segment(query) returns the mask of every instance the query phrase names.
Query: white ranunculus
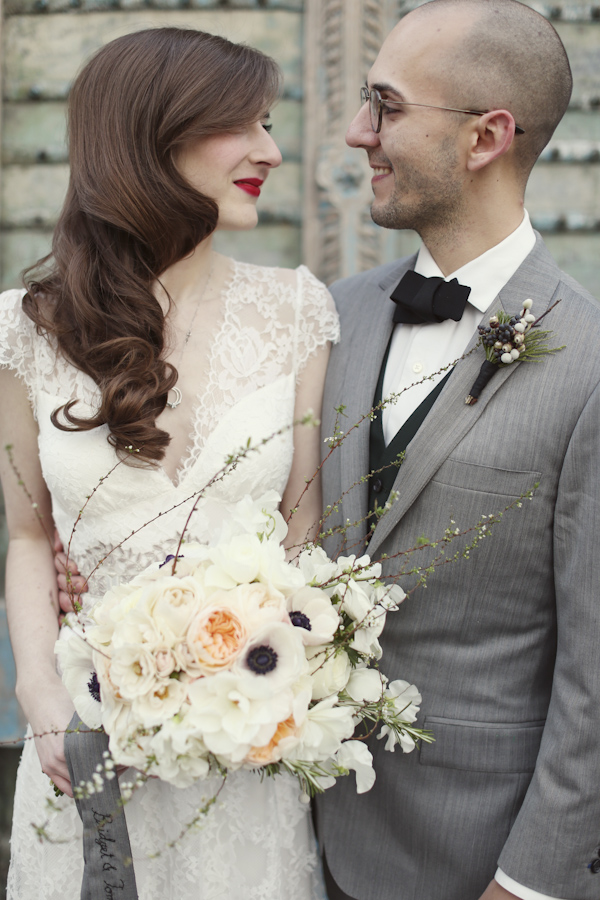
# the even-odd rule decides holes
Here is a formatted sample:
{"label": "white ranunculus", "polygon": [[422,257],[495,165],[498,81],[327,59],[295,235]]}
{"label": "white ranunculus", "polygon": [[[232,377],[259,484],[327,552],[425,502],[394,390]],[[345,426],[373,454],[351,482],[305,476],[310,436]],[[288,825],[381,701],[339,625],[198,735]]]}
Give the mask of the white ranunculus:
{"label": "white ranunculus", "polygon": [[143,609],[138,606],[130,610],[126,616],[115,625],[111,641],[111,654],[115,648],[127,645],[142,644],[151,652],[160,646],[165,644],[165,638],[159,629],[157,622]]}
{"label": "white ranunculus", "polygon": [[362,668],[353,670],[346,687],[346,691],[352,699],[358,702],[376,702],[381,699],[387,680],[377,669]]}
{"label": "white ranunculus", "polygon": [[305,645],[322,645],[331,641],[339,625],[339,614],[329,598],[325,592],[316,588],[303,587],[288,598],[287,607],[292,624],[298,628]]}
{"label": "white ranunculus", "polygon": [[157,673],[155,661],[151,653],[143,647],[138,645],[126,645],[115,650],[111,658],[109,674],[112,682],[119,693],[126,700],[131,700],[154,689],[157,678]]}
{"label": "white ranunculus", "polygon": [[179,577],[166,576],[163,580],[149,583],[144,587],[141,605],[153,619],[160,632],[171,646],[177,641],[183,638],[192,619],[204,605],[206,595],[199,581],[192,576]]}
{"label": "white ranunculus", "polygon": [[93,660],[93,649],[83,638],[71,630],[65,632],[65,638],[58,640],[55,645],[55,650],[62,674],[62,680],[73,701],[76,710],[82,721],[90,728],[98,728],[102,726],[101,705],[99,698],[99,684]]}
{"label": "white ranunculus", "polygon": [[138,696],[132,701],[132,712],[138,722],[145,728],[150,728],[164,723],[178,713],[187,696],[187,686],[176,679],[167,679],[155,684],[153,690]]}
{"label": "white ranunculus", "polygon": [[361,794],[370,790],[374,784],[376,775],[373,766],[373,757],[365,744],[359,741],[354,740],[350,740],[343,743],[341,747],[334,756],[334,760],[336,764],[344,769],[355,771],[356,779],[357,793]]}

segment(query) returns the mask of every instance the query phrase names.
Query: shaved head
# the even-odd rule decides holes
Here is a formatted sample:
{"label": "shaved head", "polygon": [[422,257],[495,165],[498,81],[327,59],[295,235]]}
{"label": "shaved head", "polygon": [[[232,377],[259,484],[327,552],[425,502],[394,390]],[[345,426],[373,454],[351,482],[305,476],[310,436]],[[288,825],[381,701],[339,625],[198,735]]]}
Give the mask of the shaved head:
{"label": "shaved head", "polygon": [[431,0],[410,13],[402,21],[419,18],[421,28],[439,31],[459,16],[466,24],[461,40],[434,61],[434,73],[445,86],[447,105],[471,109],[507,109],[526,133],[515,139],[515,159],[526,178],[567,109],[572,91],[572,75],[564,46],[552,25],[543,17],[517,0]]}

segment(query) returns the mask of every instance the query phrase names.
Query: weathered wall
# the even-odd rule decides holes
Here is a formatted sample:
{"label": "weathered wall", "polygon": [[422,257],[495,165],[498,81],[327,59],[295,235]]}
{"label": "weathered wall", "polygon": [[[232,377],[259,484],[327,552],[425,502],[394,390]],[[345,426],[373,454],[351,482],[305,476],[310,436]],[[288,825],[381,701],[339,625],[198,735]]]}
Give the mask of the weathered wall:
{"label": "weathered wall", "polygon": [[[369,217],[370,175],[365,155],[346,149],[343,135],[352,110],[356,110],[359,89],[382,40],[394,20],[427,0],[306,0],[311,40],[305,48],[312,61],[305,78],[305,98],[314,111],[305,113],[304,190],[304,260],[326,282],[410,252],[419,245],[412,232],[390,232],[374,227]],[[532,175],[525,202],[535,225],[541,230],[560,265],[600,297],[600,56],[600,3],[577,0],[550,3],[533,0],[527,4],[552,20],[567,48],[574,73],[574,90],[570,109]]]}
{"label": "weathered wall", "polygon": [[275,183],[269,178],[261,199],[261,227],[251,234],[219,236],[219,248],[254,261],[297,265],[300,257],[300,186],[302,65],[302,2],[251,2],[244,0],[227,4],[192,0],[188,9],[170,0],[148,4],[132,0],[114,3],[103,0],[8,0],[4,32],[4,126],[2,136],[3,181],[0,262],[2,287],[19,284],[19,271],[48,250],[51,231],[64,196],[68,177],[67,154],[64,137],[66,100],[71,80],[86,58],[103,44],[120,35],[137,29],[168,24],[202,29],[257,46],[277,59],[285,75],[285,96],[273,113],[274,133],[280,142],[284,160]]}

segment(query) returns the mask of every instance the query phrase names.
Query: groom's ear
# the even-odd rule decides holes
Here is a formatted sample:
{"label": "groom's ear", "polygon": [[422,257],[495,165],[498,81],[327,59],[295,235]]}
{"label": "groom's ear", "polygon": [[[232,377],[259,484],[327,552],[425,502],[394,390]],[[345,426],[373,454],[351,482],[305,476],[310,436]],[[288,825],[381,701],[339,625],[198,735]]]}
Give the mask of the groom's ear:
{"label": "groom's ear", "polygon": [[506,154],[511,150],[515,136],[515,121],[511,113],[506,110],[493,110],[479,117],[474,126],[470,136],[470,144],[468,152],[467,167],[469,171],[475,172],[485,167],[498,158]]}

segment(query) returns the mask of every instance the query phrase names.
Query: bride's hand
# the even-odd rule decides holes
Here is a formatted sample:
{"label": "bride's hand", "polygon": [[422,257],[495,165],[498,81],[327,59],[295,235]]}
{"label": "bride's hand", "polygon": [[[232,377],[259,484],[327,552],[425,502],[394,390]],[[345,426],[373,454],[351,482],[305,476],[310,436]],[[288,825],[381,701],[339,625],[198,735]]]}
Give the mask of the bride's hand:
{"label": "bride's hand", "polygon": [[64,737],[74,712],[72,701],[61,682],[51,686],[45,685],[37,709],[29,717],[42,770],[62,792],[72,797],[73,793],[64,751]]}
{"label": "bride's hand", "polygon": [[81,593],[88,591],[86,579],[79,574],[78,568],[73,559],[69,558],[68,564],[69,580],[67,576],[67,558],[58,533],[54,532],[54,564],[57,572],[58,598],[61,611],[64,613],[73,612],[73,600],[78,600]]}

